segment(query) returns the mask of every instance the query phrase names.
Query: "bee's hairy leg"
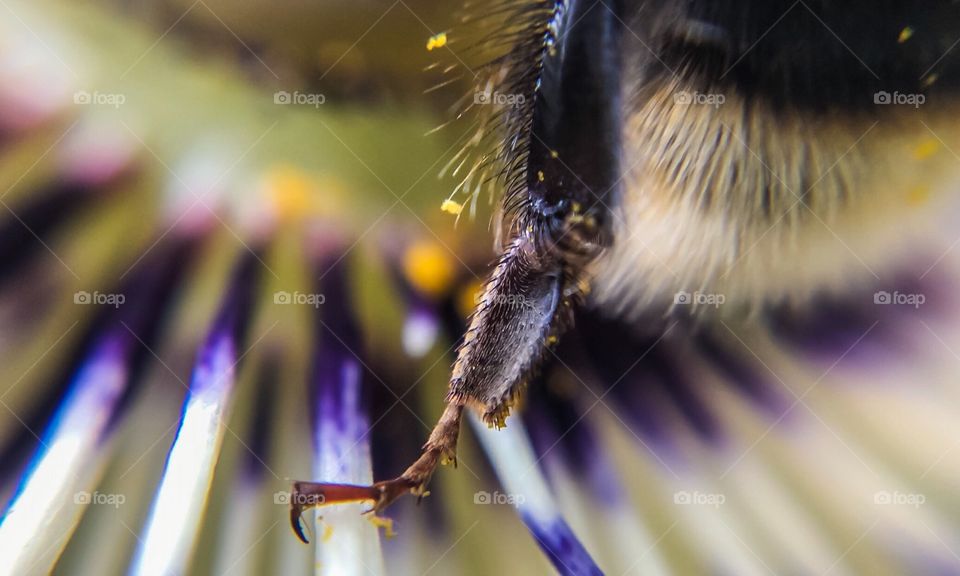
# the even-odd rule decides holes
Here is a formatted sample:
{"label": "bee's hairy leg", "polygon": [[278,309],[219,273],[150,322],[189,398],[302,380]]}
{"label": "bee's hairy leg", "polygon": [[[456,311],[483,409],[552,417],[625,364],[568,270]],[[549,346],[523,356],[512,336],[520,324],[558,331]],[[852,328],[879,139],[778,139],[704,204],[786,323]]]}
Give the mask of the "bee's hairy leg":
{"label": "bee's hairy leg", "polygon": [[345,484],[329,483],[320,483],[305,481],[294,481],[290,495],[290,516],[291,526],[301,542],[308,543],[301,520],[301,516],[306,510],[325,505],[354,502],[374,501],[378,498],[378,494],[374,487]]}
{"label": "bee's hairy leg", "polygon": [[[468,406],[478,411],[488,425],[501,427],[514,404],[537,369],[547,351],[570,325],[574,310],[586,290],[580,272],[586,259],[559,248],[542,226],[524,224],[505,249],[485,288],[458,353],[443,413],[423,447],[420,457],[398,477],[364,486],[308,482],[295,482],[291,500],[291,523],[298,536],[305,541],[299,517],[307,508],[348,502],[369,501],[374,504],[369,512],[378,513],[407,492],[422,498],[433,474],[440,464],[456,463],[456,449],[464,409]],[[582,216],[572,213],[566,223],[583,226]]]}
{"label": "bee's hairy leg", "polygon": [[[507,416],[549,350],[572,323],[573,313],[588,291],[585,269],[612,241],[609,204],[617,199],[622,178],[620,169],[621,91],[619,49],[622,33],[621,0],[612,1],[612,8],[597,0],[572,2],[570,12],[564,18],[558,49],[548,50],[543,63],[542,83],[529,122],[534,136],[527,145],[517,145],[521,156],[504,159],[522,170],[504,199],[504,224],[508,241],[487,283],[458,352],[446,399],[447,405],[418,458],[400,476],[365,487],[353,487],[344,494],[329,493],[323,504],[360,500],[373,501],[371,512],[379,512],[405,493],[425,496],[427,484],[440,463],[456,461],[456,445],[465,406],[478,411],[489,426],[504,427]],[[301,483],[318,492],[341,485]]]}
{"label": "bee's hairy leg", "polygon": [[535,231],[520,233],[508,244],[484,290],[460,348],[451,379],[448,400],[468,404],[477,409],[489,426],[501,427],[512,406],[538,367],[548,347],[553,345],[569,324],[573,307],[579,300],[579,284],[571,279],[571,275],[553,247],[538,238]]}
{"label": "bee's hairy leg", "polygon": [[368,512],[377,513],[405,494],[410,493],[421,497],[427,494],[426,486],[438,466],[443,463],[456,463],[456,447],[462,415],[463,405],[449,402],[424,447],[421,456],[398,477],[366,486],[362,485],[300,481],[294,482],[291,497],[290,519],[293,530],[304,543],[308,542],[303,530],[301,516],[306,510],[321,506],[368,501],[374,504]]}

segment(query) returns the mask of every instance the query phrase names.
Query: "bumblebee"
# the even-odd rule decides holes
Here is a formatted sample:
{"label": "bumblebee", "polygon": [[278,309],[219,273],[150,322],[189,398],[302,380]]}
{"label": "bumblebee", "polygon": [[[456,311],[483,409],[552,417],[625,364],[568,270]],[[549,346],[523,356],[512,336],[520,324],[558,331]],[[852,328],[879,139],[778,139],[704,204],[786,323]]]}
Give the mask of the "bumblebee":
{"label": "bumblebee", "polygon": [[503,426],[510,409],[546,355],[572,323],[574,310],[585,304],[601,315],[643,325],[652,316],[686,312],[677,305],[723,302],[725,314],[742,315],[771,304],[809,305],[812,296],[870,282],[909,260],[919,231],[952,204],[957,172],[954,86],[957,72],[951,55],[958,14],[952,2],[917,9],[904,3],[836,5],[781,2],[604,3],[586,2],[524,4],[513,18],[528,21],[514,25],[536,41],[519,42],[497,64],[504,92],[517,91],[529,106],[493,113],[506,131],[497,152],[506,188],[502,206],[503,249],[460,348],[443,417],[424,447],[424,455],[397,480],[374,486],[378,510],[407,489],[420,494],[439,460],[453,460],[463,406],[474,406],[489,425]]}
{"label": "bumblebee", "polygon": [[[468,3],[460,14],[425,2],[234,8],[211,0],[188,6],[35,6],[11,0],[0,46],[0,228],[1,404],[11,417],[0,418],[1,574],[90,569],[108,573],[313,572],[320,574],[555,572],[567,574],[955,573],[958,569],[957,368],[960,348],[957,237],[960,134],[956,121],[960,7],[954,2],[764,0],[497,0]],[[273,528],[288,522],[309,548]],[[459,464],[459,472],[435,474],[444,463]]]}

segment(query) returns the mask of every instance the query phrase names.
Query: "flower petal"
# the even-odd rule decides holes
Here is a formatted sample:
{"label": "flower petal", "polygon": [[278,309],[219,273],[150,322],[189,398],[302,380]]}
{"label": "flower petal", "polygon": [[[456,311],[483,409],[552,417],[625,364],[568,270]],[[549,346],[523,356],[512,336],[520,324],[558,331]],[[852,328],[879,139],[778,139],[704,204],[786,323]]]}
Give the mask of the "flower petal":
{"label": "flower petal", "polygon": [[[362,352],[358,329],[352,317],[346,277],[345,264],[341,262],[327,269],[325,287],[326,305],[317,319],[318,346],[313,382],[315,477],[327,482],[360,485],[367,485],[373,482],[369,437],[369,420],[363,396],[364,368],[361,357]],[[378,529],[362,514],[369,506],[359,503],[348,503],[313,511],[316,553],[315,574],[348,575],[383,574],[383,568]]]}
{"label": "flower petal", "polygon": [[522,520],[560,574],[603,574],[599,568],[562,517],[543,476],[522,422],[517,418],[511,420],[509,426],[500,430],[491,430],[471,412],[470,421],[504,488],[508,494],[518,496],[515,500]]}
{"label": "flower petal", "polygon": [[121,290],[125,300],[115,308],[104,313],[103,318],[94,329],[95,336],[88,352],[75,372],[66,394],[44,435],[39,448],[0,526],[0,557],[4,558],[0,574],[22,573],[30,569],[51,568],[88,504],[95,498],[106,497],[116,500],[123,495],[98,495],[94,490],[107,457],[109,435],[130,392],[132,378],[155,334],[159,314],[184,262],[183,254],[189,243],[173,240],[157,249],[150,261]]}
{"label": "flower petal", "polygon": [[236,366],[241,357],[238,348],[252,298],[251,286],[258,257],[252,254],[245,254],[230,282],[229,292],[198,354],[176,438],[168,456],[166,466],[131,573],[136,574],[157,574],[182,573],[187,566],[198,534],[225,430],[224,418],[234,387]]}

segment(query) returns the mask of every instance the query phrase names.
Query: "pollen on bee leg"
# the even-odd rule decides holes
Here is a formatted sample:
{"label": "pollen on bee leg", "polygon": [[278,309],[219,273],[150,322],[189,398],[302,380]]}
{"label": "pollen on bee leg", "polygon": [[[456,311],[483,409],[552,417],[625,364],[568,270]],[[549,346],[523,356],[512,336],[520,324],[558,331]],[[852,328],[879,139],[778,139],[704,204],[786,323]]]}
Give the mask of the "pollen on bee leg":
{"label": "pollen on bee leg", "polygon": [[386,517],[378,516],[371,510],[371,512],[368,519],[375,527],[384,529],[384,534],[389,538],[395,537],[397,533],[394,527],[394,521],[391,519]]}
{"label": "pollen on bee leg", "polygon": [[510,410],[506,405],[501,405],[495,409],[484,414],[482,418],[488,428],[492,428],[501,429],[506,427],[506,418],[509,416]]}

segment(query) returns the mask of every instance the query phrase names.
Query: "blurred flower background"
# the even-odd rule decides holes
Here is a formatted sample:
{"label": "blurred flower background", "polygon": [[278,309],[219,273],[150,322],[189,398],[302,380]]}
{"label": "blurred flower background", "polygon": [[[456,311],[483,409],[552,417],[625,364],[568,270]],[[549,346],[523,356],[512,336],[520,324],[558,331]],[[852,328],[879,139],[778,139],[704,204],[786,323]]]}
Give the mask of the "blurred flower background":
{"label": "blurred flower background", "polygon": [[293,2],[198,0],[0,2],[0,497],[0,574],[141,574],[533,574],[550,572],[628,574],[960,574],[960,372],[955,208],[918,243],[913,261],[798,310],[785,304],[707,326],[680,315],[652,318],[644,334],[586,310],[515,417],[499,433],[476,425],[461,437],[458,470],[438,472],[428,498],[402,500],[386,511],[395,531],[361,514],[366,504],[318,508],[303,516],[312,545],[304,546],[289,530],[290,489],[295,478],[360,484],[396,475],[415,457],[440,412],[454,351],[493,255],[486,193],[472,205],[451,192],[464,177],[461,150],[477,133],[469,118],[449,123],[485,55],[458,39],[451,5],[422,0]]}

